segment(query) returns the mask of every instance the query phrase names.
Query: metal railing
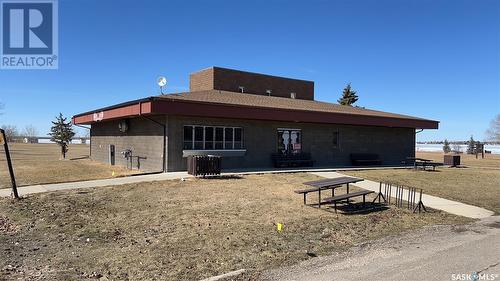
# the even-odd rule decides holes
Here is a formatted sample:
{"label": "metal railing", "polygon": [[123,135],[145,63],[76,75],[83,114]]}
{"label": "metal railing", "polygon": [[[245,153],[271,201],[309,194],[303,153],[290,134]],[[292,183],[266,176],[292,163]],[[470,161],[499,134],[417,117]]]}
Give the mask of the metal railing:
{"label": "metal railing", "polygon": [[426,212],[428,211],[422,201],[423,189],[421,189],[410,187],[406,187],[402,185],[394,185],[390,183],[384,183],[380,182],[379,188],[379,192],[373,202],[377,201],[377,199],[380,204],[382,200],[388,204],[394,203],[398,208],[405,208],[414,212],[414,213],[418,211],[420,213],[422,210]]}

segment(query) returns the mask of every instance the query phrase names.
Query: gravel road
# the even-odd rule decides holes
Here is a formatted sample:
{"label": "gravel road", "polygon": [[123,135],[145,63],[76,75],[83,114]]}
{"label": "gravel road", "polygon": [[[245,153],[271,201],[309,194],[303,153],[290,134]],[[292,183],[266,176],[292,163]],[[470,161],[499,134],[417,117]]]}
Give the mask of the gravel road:
{"label": "gravel road", "polygon": [[[290,267],[265,272],[258,278],[265,280],[306,280],[310,281],[353,280],[485,280],[500,280],[500,216],[493,216],[469,225],[461,226],[438,226],[428,227],[412,233],[408,233],[402,236],[390,237],[365,243],[357,246],[346,252],[331,256],[315,258]],[[477,276],[472,274],[476,272]]]}

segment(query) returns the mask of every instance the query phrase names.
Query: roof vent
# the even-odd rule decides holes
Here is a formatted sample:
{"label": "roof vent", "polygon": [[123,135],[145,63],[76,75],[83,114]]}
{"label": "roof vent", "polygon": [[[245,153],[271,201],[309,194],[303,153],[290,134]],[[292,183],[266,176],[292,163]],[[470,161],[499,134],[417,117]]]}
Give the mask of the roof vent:
{"label": "roof vent", "polygon": [[245,87],[241,86],[238,87],[240,93],[244,93]]}
{"label": "roof vent", "polygon": [[290,98],[295,99],[296,97],[296,93],[295,92],[291,92],[290,94]]}
{"label": "roof vent", "polygon": [[268,90],[270,89],[266,90],[266,94],[269,96],[271,96],[272,90]]}

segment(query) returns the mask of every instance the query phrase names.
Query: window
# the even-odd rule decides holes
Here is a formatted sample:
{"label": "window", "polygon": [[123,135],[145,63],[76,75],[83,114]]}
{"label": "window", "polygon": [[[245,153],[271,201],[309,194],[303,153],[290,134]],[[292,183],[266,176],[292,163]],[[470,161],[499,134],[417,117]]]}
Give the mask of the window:
{"label": "window", "polygon": [[183,150],[221,150],[225,149],[229,150],[236,149],[244,149],[243,136],[243,129],[238,127],[225,127],[203,126],[184,126],[184,140]]}
{"label": "window", "polygon": [[193,128],[190,126],[185,126],[184,129],[184,142],[183,149],[185,150],[189,150],[193,149]]}
{"label": "window", "polygon": [[215,149],[214,148],[214,128],[212,127],[205,127],[205,145],[204,149],[209,150]]}
{"label": "window", "polygon": [[233,140],[234,142],[233,135],[233,128],[225,128],[224,131],[224,149],[233,149]]}
{"label": "window", "polygon": [[203,149],[204,139],[204,127],[199,126],[195,126],[197,127],[194,127],[194,135],[195,133],[194,141],[194,148],[195,150],[199,150]]}
{"label": "window", "polygon": [[234,128],[234,149],[239,149],[243,148],[242,135],[242,128]]}
{"label": "window", "polygon": [[339,146],[339,133],[338,131],[334,131],[333,134],[333,146],[334,148],[338,148]]}
{"label": "window", "polygon": [[223,149],[224,131],[224,129],[220,127],[218,127],[216,128],[215,143],[215,149]]}

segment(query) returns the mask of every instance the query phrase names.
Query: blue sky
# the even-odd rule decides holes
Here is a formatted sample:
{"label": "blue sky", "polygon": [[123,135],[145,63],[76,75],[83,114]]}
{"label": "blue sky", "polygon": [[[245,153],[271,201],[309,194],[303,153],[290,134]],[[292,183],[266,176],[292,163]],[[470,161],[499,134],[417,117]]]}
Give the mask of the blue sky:
{"label": "blue sky", "polygon": [[335,102],[346,83],[351,82],[360,97],[358,106],[440,120],[440,130],[428,130],[418,134],[418,140],[467,139],[472,134],[478,139],[483,139],[490,120],[500,112],[500,1],[486,0],[354,1],[147,1],[59,0],[59,70],[0,70],[0,102],[5,103],[4,114],[0,116],[0,124],[13,124],[21,129],[32,123],[42,133],[46,133],[54,116],[61,112],[68,116],[100,107],[160,93],[154,80],[161,74],[168,77],[167,92],[188,91],[190,72],[214,65],[315,81],[316,100]]}

